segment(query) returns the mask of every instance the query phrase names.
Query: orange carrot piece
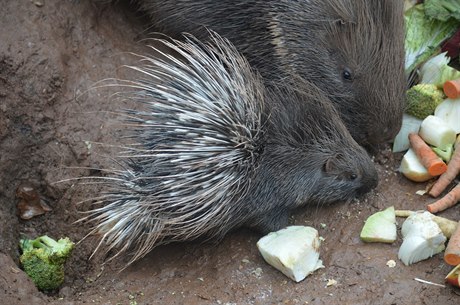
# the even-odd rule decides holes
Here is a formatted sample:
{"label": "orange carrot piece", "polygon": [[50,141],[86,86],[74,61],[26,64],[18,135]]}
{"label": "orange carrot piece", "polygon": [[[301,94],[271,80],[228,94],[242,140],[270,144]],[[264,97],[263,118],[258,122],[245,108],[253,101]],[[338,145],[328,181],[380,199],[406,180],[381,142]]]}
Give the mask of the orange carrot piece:
{"label": "orange carrot piece", "polygon": [[433,185],[429,191],[429,196],[436,197],[440,195],[455,178],[460,172],[460,146],[457,146],[447,167],[446,172],[442,174],[439,178]]}
{"label": "orange carrot piece", "polygon": [[450,238],[450,239],[447,245],[444,255],[444,259],[447,264],[451,265],[456,266],[460,264],[460,221],[457,226],[456,230]]}
{"label": "orange carrot piece", "polygon": [[458,202],[460,201],[460,182],[458,185],[454,187],[451,191],[442,198],[428,205],[427,208],[428,211],[433,214],[440,212],[448,208],[453,206]]}
{"label": "orange carrot piece", "polygon": [[460,96],[460,79],[458,79],[454,80],[446,81],[443,86],[443,90],[447,97],[453,99],[459,98]]}
{"label": "orange carrot piece", "polygon": [[409,140],[412,148],[416,154],[419,160],[427,170],[431,176],[438,176],[442,174],[447,170],[447,166],[434,152],[424,141],[418,134],[414,133],[409,133]]}

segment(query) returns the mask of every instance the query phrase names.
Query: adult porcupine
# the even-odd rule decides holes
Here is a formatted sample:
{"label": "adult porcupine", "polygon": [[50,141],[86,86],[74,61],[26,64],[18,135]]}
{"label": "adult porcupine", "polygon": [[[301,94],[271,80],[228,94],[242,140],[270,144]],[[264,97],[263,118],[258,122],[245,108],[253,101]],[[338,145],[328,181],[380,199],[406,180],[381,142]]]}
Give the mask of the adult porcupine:
{"label": "adult porcupine", "polygon": [[266,79],[284,79],[294,73],[314,83],[329,95],[353,137],[362,145],[381,143],[393,138],[400,127],[404,105],[406,81],[404,70],[404,48],[403,1],[399,0],[201,0],[194,1],[183,0],[135,0],[143,10],[149,13],[161,31],[173,36],[187,31],[202,40],[206,38],[208,33],[202,26],[208,27],[230,40],[237,48],[262,75]]}
{"label": "adult porcupine", "polygon": [[98,201],[101,206],[93,210],[88,218],[96,223],[93,233],[100,232],[108,245],[107,249],[118,248],[122,251],[131,248],[135,250],[133,261],[144,255],[155,246],[163,243],[194,239],[201,236],[220,237],[233,228],[248,226],[265,232],[279,229],[287,224],[289,211],[304,204],[322,204],[349,199],[367,192],[377,185],[377,173],[366,151],[355,142],[341,121],[337,112],[322,92],[313,85],[305,83],[299,91],[290,86],[283,88],[265,88],[261,78],[252,70],[247,62],[228,41],[212,33],[211,42],[204,44],[188,35],[185,43],[177,41],[163,41],[181,60],[169,55],[162,59],[142,57],[143,65],[133,68],[140,73],[140,79],[124,84],[135,91],[128,95],[145,106],[145,110],[130,110],[125,113],[131,129],[132,146],[126,146],[128,159],[121,159],[122,169],[114,172],[113,176],[104,179],[108,188]]}

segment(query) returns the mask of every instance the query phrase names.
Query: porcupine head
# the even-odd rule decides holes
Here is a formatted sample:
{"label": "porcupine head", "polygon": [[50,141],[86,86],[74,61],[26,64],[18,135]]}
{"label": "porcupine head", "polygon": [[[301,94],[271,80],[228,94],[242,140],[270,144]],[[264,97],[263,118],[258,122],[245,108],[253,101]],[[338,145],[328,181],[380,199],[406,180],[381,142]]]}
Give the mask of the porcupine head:
{"label": "porcupine head", "polygon": [[360,143],[366,145],[378,144],[393,139],[399,130],[401,125],[405,102],[406,76],[404,70],[404,42],[403,1],[393,0],[347,0],[327,1],[313,0],[312,5],[318,4],[320,9],[320,16],[324,14],[329,21],[325,26],[326,31],[320,40],[324,44],[327,54],[321,62],[307,62],[317,71],[321,71],[319,77],[325,77],[324,82],[320,81],[318,86],[327,91],[335,102],[336,107],[354,138]]}
{"label": "porcupine head", "polygon": [[131,129],[129,133],[132,145],[126,146],[124,156],[119,161],[121,168],[102,180],[107,187],[87,219],[95,224],[93,232],[101,234],[107,250],[116,249],[118,255],[131,248],[134,252],[131,262],[143,256],[157,245],[200,238],[221,237],[234,228],[246,226],[265,232],[279,229],[287,224],[288,214],[292,209],[309,204],[319,205],[351,199],[372,189],[377,184],[377,175],[372,162],[365,151],[351,137],[328,98],[315,86],[307,83],[297,90],[292,86],[266,88],[261,78],[228,41],[212,33],[212,40],[204,45],[189,35],[184,41],[162,41],[176,56],[164,54],[162,58],[142,56],[139,66],[131,67],[138,72],[138,79],[123,83],[133,90],[127,96],[140,104],[141,109],[126,110],[124,117]]}

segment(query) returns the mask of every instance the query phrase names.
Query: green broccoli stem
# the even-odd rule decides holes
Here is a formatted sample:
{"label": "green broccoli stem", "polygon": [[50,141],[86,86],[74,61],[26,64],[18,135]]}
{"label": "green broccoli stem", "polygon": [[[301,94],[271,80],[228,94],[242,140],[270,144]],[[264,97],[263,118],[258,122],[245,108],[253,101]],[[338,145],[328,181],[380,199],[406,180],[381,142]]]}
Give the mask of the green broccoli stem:
{"label": "green broccoli stem", "polygon": [[67,238],[57,241],[51,238],[46,235],[43,235],[33,240],[23,239],[20,244],[23,251],[29,251],[33,249],[43,249],[50,254],[52,254],[65,258],[69,256],[74,246],[72,242]]}
{"label": "green broccoli stem", "polygon": [[38,248],[49,248],[56,249],[60,247],[60,245],[58,242],[51,238],[46,235],[43,235],[34,240],[33,244]]}
{"label": "green broccoli stem", "polygon": [[58,244],[55,240],[45,235],[32,240],[25,240],[25,245],[29,244],[34,248],[39,249],[43,249],[51,251],[55,251],[54,250],[57,246],[58,248]]}

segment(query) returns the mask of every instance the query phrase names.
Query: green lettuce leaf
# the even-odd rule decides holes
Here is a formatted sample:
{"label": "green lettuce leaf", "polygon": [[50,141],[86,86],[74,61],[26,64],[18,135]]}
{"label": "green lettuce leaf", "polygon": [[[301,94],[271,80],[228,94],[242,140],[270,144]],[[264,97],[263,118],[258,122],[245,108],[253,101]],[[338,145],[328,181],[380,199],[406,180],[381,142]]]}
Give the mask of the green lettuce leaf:
{"label": "green lettuce leaf", "polygon": [[439,51],[441,43],[453,35],[460,25],[460,21],[452,18],[444,22],[428,17],[425,13],[424,4],[418,4],[406,11],[405,16],[406,28],[405,49],[406,53],[405,55],[406,59],[405,68],[406,73],[410,73],[414,69],[433,55]]}
{"label": "green lettuce leaf", "polygon": [[460,1],[450,0],[424,0],[425,11],[426,15],[432,18],[442,21],[446,21],[450,18],[454,18],[460,21]]}

